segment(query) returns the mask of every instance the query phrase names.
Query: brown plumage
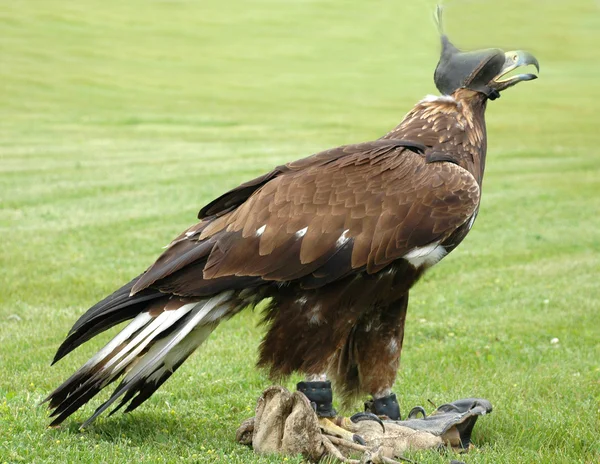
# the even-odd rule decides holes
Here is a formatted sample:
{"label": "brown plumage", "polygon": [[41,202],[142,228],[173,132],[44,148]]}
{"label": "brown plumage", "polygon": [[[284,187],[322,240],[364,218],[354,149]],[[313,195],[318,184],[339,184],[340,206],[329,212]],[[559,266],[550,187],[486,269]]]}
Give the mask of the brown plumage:
{"label": "brown plumage", "polygon": [[[454,99],[441,98],[420,102],[397,128],[377,141],[338,147],[280,167],[221,196],[200,211],[200,222],[181,234],[143,275],[93,308],[81,318],[59,350],[56,361],[83,342],[107,328],[145,312],[150,318],[220,294],[225,304],[210,325],[266,298],[272,298],[265,312],[271,326],[260,348],[259,365],[269,368],[274,378],[297,371],[314,374],[327,372],[344,393],[373,393],[392,386],[399,361],[409,288],[432,262],[413,250],[437,244],[450,250],[459,243],[478,207],[485,143],[485,129],[481,124],[485,103],[472,91],[458,91]],[[100,389],[104,379],[94,378],[108,358],[103,358],[92,372],[86,372],[48,397],[61,422],[74,409],[67,406],[86,401]],[[126,340],[109,350],[112,357],[126,347]],[[150,348],[146,345],[131,359],[131,365]],[[155,386],[141,382],[137,387],[140,393]],[[167,340],[173,326],[156,335]],[[403,258],[413,252],[418,267]],[[137,390],[131,386],[121,394]]]}
{"label": "brown plumage", "polygon": [[[492,81],[482,90],[473,71],[458,69],[469,77],[450,96],[428,97],[417,104],[397,127],[378,140],[331,149],[277,168],[222,195],[199,211],[199,222],[181,234],[146,272],[90,309],[76,323],[56,354],[55,362],[93,336],[125,320],[133,320],[113,340],[47,398],[57,425],[111,382],[125,376],[113,394],[84,425],[120,399],[117,409],[129,402],[128,412],[148,398],[210,334],[218,323],[263,300],[270,299],[264,314],[269,327],[260,347],[259,362],[275,379],[297,371],[309,374],[328,374],[343,395],[388,392],[394,383],[401,353],[409,290],[427,268],[431,267],[459,244],[472,226],[479,207],[486,152],[485,110],[490,88],[501,88],[508,81]],[[498,64],[498,50],[484,53],[485,60]],[[489,75],[491,71],[480,63],[475,71]],[[456,80],[456,68],[443,78]]]}

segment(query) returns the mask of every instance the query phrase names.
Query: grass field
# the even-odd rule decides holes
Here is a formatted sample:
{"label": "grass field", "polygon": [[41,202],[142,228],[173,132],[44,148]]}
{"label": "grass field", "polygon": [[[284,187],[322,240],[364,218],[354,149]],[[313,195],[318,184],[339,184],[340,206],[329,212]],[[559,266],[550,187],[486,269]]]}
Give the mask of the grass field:
{"label": "grass field", "polygon": [[[194,221],[198,208],[222,192],[281,163],[336,145],[378,138],[396,124],[418,99],[435,91],[431,77],[438,57],[438,40],[431,18],[434,2],[346,1],[88,1],[30,0],[0,3],[0,382],[0,462],[281,462],[281,457],[259,457],[234,442],[235,428],[251,414],[258,394],[270,383],[254,364],[262,329],[256,325],[261,315],[247,312],[218,328],[203,350],[192,358],[136,413],[102,418],[82,434],[76,429],[101,400],[78,412],[61,429],[47,429],[46,410],[35,405],[106,341],[109,334],[89,343],[51,369],[48,363],[73,322],[88,307],[146,268],[174,236]],[[463,1],[448,3],[446,23],[452,39],[463,47],[495,46],[528,49],[541,60],[540,80],[513,88],[488,108],[489,151],[481,214],[472,232],[462,245],[423,279],[412,293],[401,372],[395,388],[404,411],[431,398],[437,404],[471,395],[490,399],[496,410],[478,423],[474,437],[477,449],[461,459],[468,463],[595,463],[600,461],[600,135],[598,124],[600,93],[600,7],[598,2]],[[421,463],[448,463],[451,457],[431,452],[411,455]]]}

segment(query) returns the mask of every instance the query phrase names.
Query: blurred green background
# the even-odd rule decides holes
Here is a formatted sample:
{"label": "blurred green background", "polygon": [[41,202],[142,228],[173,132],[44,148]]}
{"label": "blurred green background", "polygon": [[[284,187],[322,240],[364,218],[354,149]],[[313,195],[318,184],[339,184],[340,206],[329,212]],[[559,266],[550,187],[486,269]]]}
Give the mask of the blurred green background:
{"label": "blurred green background", "polygon": [[[90,405],[57,430],[48,430],[45,410],[34,406],[108,339],[93,340],[53,368],[48,367],[55,350],[79,313],[150,265],[168,241],[193,222],[199,208],[220,193],[277,165],[333,146],[378,138],[392,128],[422,96],[436,92],[432,77],[439,53],[439,40],[432,18],[435,2],[367,1],[192,1],[164,0],[92,1],[24,0],[0,4],[0,462],[282,462],[278,457],[259,457],[234,442],[235,428],[251,414],[255,399],[269,381],[253,367],[260,335],[259,314],[248,312],[219,327],[202,352],[194,356],[136,413],[103,418],[82,434],[76,426],[94,410]],[[600,460],[600,283],[600,163],[598,117],[600,106],[600,3],[596,1],[463,1],[446,2],[445,28],[456,45],[463,48],[497,47],[534,52],[541,64],[540,79],[511,89],[488,107],[488,161],[481,212],[474,229],[459,249],[429,273],[413,291],[401,371],[396,387],[404,412],[431,399],[439,404],[462,397],[483,396],[497,409],[478,423],[475,433],[476,450],[460,458],[469,463],[591,463]],[[420,452],[410,456],[422,463],[447,463],[451,456]]]}

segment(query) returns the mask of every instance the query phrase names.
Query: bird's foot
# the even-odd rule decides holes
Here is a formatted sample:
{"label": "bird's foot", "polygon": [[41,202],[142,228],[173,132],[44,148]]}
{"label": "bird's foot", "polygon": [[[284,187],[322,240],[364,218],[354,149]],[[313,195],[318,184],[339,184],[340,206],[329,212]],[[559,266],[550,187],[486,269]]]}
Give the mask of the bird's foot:
{"label": "bird's foot", "polygon": [[359,444],[364,446],[366,443],[364,439],[359,435],[353,432],[346,422],[348,419],[344,417],[328,418],[320,417],[318,419],[320,427],[324,434],[341,438],[350,442]]}
{"label": "bird's foot", "polygon": [[385,432],[385,427],[381,419],[377,416],[371,413],[365,412],[361,412],[349,417],[339,416],[332,418],[319,417],[319,423],[321,428],[325,434],[342,438],[351,442],[365,446],[366,443],[362,436],[356,433],[358,428],[356,424],[363,421],[374,421],[381,425],[383,432]]}
{"label": "bird's foot", "polygon": [[297,384],[297,390],[303,393],[309,400],[319,418],[319,424],[324,433],[344,439],[357,444],[364,445],[365,441],[361,436],[355,433],[357,423],[361,421],[370,420],[378,422],[385,432],[385,428],[380,418],[373,414],[368,412],[360,413],[356,414],[349,418],[337,415],[337,411],[333,408],[332,401],[333,395],[330,381],[305,381]]}
{"label": "bird's foot", "polygon": [[398,402],[395,394],[393,393],[386,396],[375,398],[373,400],[365,402],[365,411],[372,413],[382,418],[392,420],[401,420],[401,416]]}

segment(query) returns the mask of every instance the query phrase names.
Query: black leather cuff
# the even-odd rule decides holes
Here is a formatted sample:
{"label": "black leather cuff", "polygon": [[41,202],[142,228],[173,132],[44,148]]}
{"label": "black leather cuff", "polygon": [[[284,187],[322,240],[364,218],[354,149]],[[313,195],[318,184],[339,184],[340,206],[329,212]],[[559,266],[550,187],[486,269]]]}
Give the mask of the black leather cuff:
{"label": "black leather cuff", "polygon": [[393,392],[390,395],[372,400],[372,401],[365,402],[365,410],[379,416],[386,416],[392,420],[401,420],[401,416],[399,407],[396,396]]}
{"label": "black leather cuff", "polygon": [[297,390],[303,393],[308,398],[311,403],[314,403],[316,412],[319,417],[333,417],[337,416],[337,412],[332,405],[333,394],[330,381],[317,381],[313,382],[299,382],[297,385]]}

